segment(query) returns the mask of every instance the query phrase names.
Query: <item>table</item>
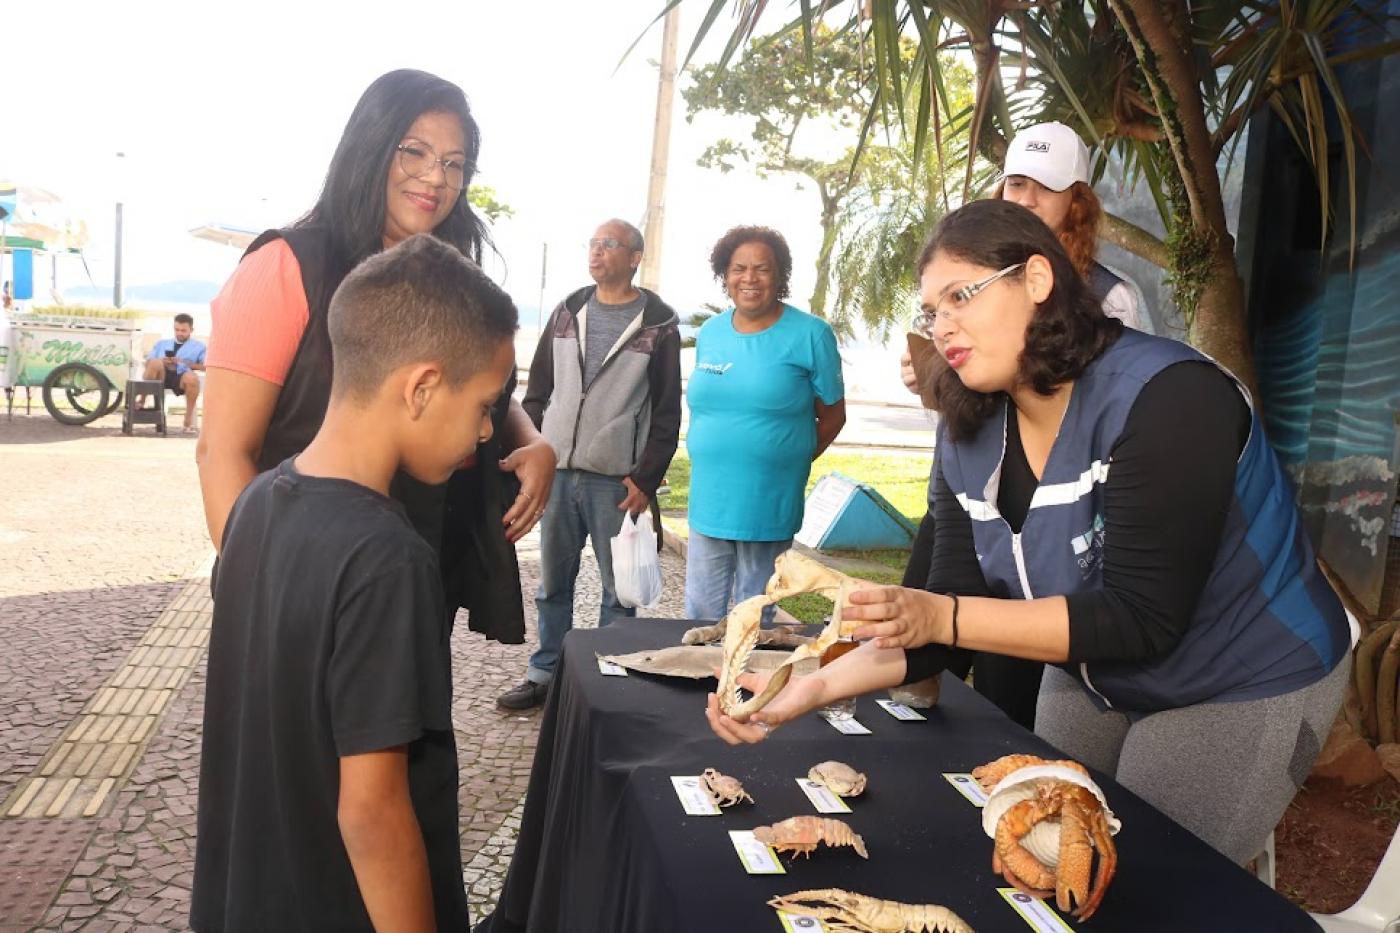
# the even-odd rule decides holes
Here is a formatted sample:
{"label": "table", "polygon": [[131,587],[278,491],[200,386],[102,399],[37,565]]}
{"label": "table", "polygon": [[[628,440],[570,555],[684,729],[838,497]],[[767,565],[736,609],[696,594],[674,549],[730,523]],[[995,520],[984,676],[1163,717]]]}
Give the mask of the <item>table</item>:
{"label": "table", "polygon": [[[677,644],[689,622],[636,620],[569,634],[544,713],[517,846],[496,914],[482,928],[494,933],[525,931],[678,931],[782,931],[767,898],[800,889],[834,887],[911,903],[939,903],[955,911],[979,932],[1031,930],[995,890],[1006,882],[990,870],[992,842],[981,830],[980,813],[941,774],[964,771],[1013,751],[1063,757],[952,676],[944,674],[941,701],[924,722],[898,722],[864,696],[857,703],[857,718],[873,735],[844,736],[816,714],[788,724],[758,746],[729,747],[712,734],[703,715],[706,694],[715,684],[629,673],[628,678],[601,676],[594,654],[616,654]],[[1118,837],[1119,870],[1098,912],[1087,922],[1068,921],[1073,930],[1282,931],[1319,929],[1308,915],[1102,773],[1094,775],[1124,826]],[[750,876],[743,871],[727,833],[815,811],[793,780],[827,758],[844,761],[869,775],[869,787],[842,818],[865,839],[871,858],[863,861],[849,849],[820,847],[809,860],[784,858],[785,876]],[[757,804],[742,803],[711,817],[686,817],[671,785],[670,775],[695,775],[709,766],[741,779]]]}

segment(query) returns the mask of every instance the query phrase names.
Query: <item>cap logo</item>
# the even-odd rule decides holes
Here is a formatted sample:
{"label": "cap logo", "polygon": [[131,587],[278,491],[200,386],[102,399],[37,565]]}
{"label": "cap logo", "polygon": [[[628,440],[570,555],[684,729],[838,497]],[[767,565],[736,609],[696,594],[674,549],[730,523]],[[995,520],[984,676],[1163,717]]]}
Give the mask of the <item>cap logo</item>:
{"label": "cap logo", "polygon": [[1026,146],[1026,151],[1030,151],[1044,153],[1048,153],[1050,147],[1050,143],[1039,141],[1029,141]]}

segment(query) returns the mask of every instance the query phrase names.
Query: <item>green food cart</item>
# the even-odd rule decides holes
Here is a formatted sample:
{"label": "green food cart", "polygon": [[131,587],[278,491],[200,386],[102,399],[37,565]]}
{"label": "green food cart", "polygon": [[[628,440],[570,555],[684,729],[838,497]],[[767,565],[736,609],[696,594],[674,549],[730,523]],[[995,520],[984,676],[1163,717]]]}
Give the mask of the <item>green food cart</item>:
{"label": "green food cart", "polygon": [[7,319],[0,317],[0,387],[6,392],[7,414],[12,414],[15,390],[41,388],[43,404],[54,419],[69,425],[85,425],[116,410],[122,403],[125,386],[140,358],[141,332],[134,322],[97,318],[26,314]]}

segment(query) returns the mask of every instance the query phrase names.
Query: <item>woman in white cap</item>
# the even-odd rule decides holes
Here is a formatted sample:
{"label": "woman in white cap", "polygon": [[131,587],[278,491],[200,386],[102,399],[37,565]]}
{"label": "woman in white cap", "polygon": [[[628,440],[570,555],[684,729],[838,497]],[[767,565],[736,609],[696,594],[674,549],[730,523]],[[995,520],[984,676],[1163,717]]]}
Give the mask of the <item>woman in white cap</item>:
{"label": "woman in white cap", "polygon": [[1083,276],[1109,316],[1123,321],[1129,327],[1150,332],[1149,320],[1137,298],[1136,286],[1096,260],[1099,229],[1103,214],[1101,203],[1089,183],[1090,161],[1088,147],[1072,129],[1062,123],[1050,122],[1033,126],[1017,134],[1007,150],[1002,177],[994,197],[1018,203],[1035,213],[1060,239],[1078,272]]}

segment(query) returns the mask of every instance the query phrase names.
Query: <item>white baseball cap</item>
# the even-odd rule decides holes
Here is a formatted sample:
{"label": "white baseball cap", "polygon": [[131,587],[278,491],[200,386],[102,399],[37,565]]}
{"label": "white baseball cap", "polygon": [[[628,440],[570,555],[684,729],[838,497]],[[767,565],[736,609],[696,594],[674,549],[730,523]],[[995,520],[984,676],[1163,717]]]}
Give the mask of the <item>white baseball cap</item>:
{"label": "white baseball cap", "polygon": [[1019,175],[1031,178],[1053,191],[1063,191],[1075,183],[1089,181],[1089,150],[1077,133],[1069,127],[1059,122],[1049,122],[1033,126],[1018,133],[1008,147],[1002,176]]}

